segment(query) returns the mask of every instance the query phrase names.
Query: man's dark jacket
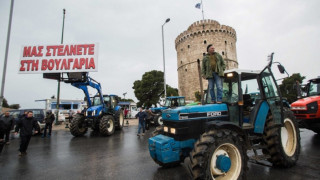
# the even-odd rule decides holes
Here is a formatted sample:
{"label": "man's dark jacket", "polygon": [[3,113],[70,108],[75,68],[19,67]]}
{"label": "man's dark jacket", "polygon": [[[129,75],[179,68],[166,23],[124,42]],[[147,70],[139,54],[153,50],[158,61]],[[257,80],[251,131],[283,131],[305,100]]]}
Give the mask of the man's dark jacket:
{"label": "man's dark jacket", "polygon": [[29,118],[25,117],[25,118],[20,119],[17,123],[15,130],[15,132],[19,132],[20,129],[20,136],[31,136],[32,134],[32,130],[34,129],[38,131],[40,130],[39,126],[37,122],[33,117]]}
{"label": "man's dark jacket", "polygon": [[139,123],[143,122],[147,117],[147,113],[145,112],[138,112],[135,117],[138,118],[139,118]]}
{"label": "man's dark jacket", "polygon": [[6,130],[10,130],[13,129],[14,123],[14,118],[11,116],[6,117],[6,116],[3,115],[0,120],[1,121],[2,121],[4,125],[4,129]]}
{"label": "man's dark jacket", "polygon": [[55,114],[51,113],[50,114],[49,113],[45,119],[45,123],[53,123],[55,119],[54,115]]}

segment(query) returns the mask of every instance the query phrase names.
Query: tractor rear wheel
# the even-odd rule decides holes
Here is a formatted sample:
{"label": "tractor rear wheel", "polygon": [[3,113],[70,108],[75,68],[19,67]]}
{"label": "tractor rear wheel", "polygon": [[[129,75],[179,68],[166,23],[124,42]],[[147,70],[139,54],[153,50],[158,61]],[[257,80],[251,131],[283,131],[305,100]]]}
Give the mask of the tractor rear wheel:
{"label": "tractor rear wheel", "polygon": [[235,131],[228,129],[213,129],[203,134],[199,140],[195,143],[194,148],[190,154],[190,163],[188,167],[194,179],[214,179],[229,180],[246,179],[247,164],[248,158],[246,153],[247,151],[246,144],[244,138]]}
{"label": "tractor rear wheel", "polygon": [[160,114],[154,117],[154,124],[157,126],[162,126],[163,124],[162,114]]}
{"label": "tractor rear wheel", "polygon": [[124,124],[124,117],[123,110],[121,109],[119,110],[118,110],[115,116],[115,117],[117,124],[116,128],[117,130],[121,130],[123,128]]}
{"label": "tractor rear wheel", "polygon": [[84,123],[84,116],[80,114],[76,114],[72,121],[71,120],[70,127],[70,131],[72,135],[76,137],[81,136],[82,136],[87,132],[88,128]]}
{"label": "tractor rear wheel", "polygon": [[115,130],[115,121],[113,117],[114,116],[108,115],[104,115],[100,120],[99,129],[100,127],[100,134],[103,136],[108,136],[113,134]]}
{"label": "tractor rear wheel", "polygon": [[271,157],[269,160],[274,166],[279,167],[283,167],[285,168],[294,166],[299,157],[300,151],[300,134],[298,126],[295,117],[291,111],[286,110],[284,113],[284,122],[283,127],[275,125],[272,116],[269,116],[267,120],[264,132],[264,136],[263,138],[266,144],[267,144],[267,148],[268,152]]}

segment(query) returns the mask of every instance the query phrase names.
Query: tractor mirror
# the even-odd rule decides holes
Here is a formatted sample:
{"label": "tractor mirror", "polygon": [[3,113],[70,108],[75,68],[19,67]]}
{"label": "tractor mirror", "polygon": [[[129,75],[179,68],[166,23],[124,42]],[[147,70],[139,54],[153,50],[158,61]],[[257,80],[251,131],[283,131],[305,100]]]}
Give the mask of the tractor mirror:
{"label": "tractor mirror", "polygon": [[278,68],[281,74],[284,74],[285,72],[285,68],[281,65],[279,63]]}

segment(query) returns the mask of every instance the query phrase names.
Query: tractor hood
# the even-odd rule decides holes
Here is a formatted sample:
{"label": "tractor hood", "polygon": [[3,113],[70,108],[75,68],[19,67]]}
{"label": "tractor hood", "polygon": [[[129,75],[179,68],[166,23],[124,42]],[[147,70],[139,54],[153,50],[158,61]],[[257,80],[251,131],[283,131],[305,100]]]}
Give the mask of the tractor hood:
{"label": "tractor hood", "polygon": [[87,111],[91,111],[100,110],[102,106],[91,106],[93,107],[89,107],[87,110]]}
{"label": "tractor hood", "polygon": [[310,96],[312,97],[308,97],[301,99],[300,99],[292,103],[291,106],[304,106],[308,104],[316,101],[320,101],[320,96]]}
{"label": "tractor hood", "polygon": [[151,108],[151,110],[153,113],[157,113],[162,111],[163,110],[169,108],[164,106],[163,107]]}
{"label": "tractor hood", "polygon": [[163,111],[162,116],[163,120],[169,120],[174,121],[183,120],[204,119],[213,119],[227,117],[228,115],[228,108],[226,104],[206,104],[208,105],[204,105],[198,106],[200,105],[192,106],[185,106],[179,107],[172,109],[168,109]]}
{"label": "tractor hood", "polygon": [[85,116],[90,116],[88,117],[93,116],[98,116],[101,112],[103,108],[103,106],[101,105],[97,105],[99,106],[95,106],[89,107],[86,111]]}

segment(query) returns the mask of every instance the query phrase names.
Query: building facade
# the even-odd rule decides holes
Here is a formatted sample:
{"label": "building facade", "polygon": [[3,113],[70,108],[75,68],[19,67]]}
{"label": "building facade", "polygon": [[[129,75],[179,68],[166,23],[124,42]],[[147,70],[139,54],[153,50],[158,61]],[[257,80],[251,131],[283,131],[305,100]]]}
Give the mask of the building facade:
{"label": "building facade", "polygon": [[[202,20],[196,22],[189,26],[187,30],[182,33],[176,38],[175,43],[175,47],[177,52],[178,82],[179,95],[186,97],[186,100],[193,101],[195,100],[195,92],[200,91],[199,71],[198,70],[197,60],[200,60],[200,65],[201,67],[203,55],[206,53],[206,49],[209,44],[213,44],[216,52],[220,53],[224,59],[226,64],[226,69],[230,69],[237,68],[238,64],[236,50],[236,31],[232,27],[224,25],[220,25],[218,21],[212,20]],[[206,79],[202,79],[204,89],[207,89],[208,84]]]}

